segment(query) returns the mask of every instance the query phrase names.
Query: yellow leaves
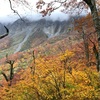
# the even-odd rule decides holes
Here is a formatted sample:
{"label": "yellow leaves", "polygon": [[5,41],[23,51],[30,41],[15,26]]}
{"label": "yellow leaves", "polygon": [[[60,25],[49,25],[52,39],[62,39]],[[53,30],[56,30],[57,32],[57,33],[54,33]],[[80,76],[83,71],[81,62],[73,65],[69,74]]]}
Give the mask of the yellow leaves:
{"label": "yellow leaves", "polygon": [[70,58],[74,56],[74,53],[68,50],[67,49],[63,55],[62,53],[60,57],[61,61],[70,59]]}
{"label": "yellow leaves", "polygon": [[0,65],[0,73],[2,71],[2,67]]}
{"label": "yellow leaves", "polygon": [[[39,99],[44,100],[74,100],[72,99],[79,100],[83,100],[87,99],[88,100],[92,100],[92,97],[94,100],[97,98],[99,98],[99,91],[100,91],[98,87],[99,87],[98,82],[98,73],[89,69],[87,69],[83,71],[76,71],[73,67],[75,63],[73,63],[71,58],[74,56],[74,53],[68,50],[66,50],[64,54],[61,54],[54,57],[40,57],[37,59],[36,60],[36,65],[35,63],[36,70],[34,75],[32,74],[30,68],[19,70],[19,72],[17,72],[16,77],[20,76],[20,77],[19,81],[18,81],[9,88],[7,87],[0,88],[0,92],[3,92],[0,95],[1,98],[3,95],[3,99],[0,98],[0,100],[10,100],[10,96],[12,96],[12,100],[25,100],[23,99],[30,100],[37,100]],[[69,70],[64,69],[63,64],[62,65],[61,61],[66,61],[67,59],[67,63],[66,66],[71,65],[72,69],[72,74],[67,71]],[[59,96],[61,96],[61,98],[59,99]],[[33,65],[33,64],[34,63],[30,64]],[[16,64],[15,64],[16,66],[18,65]],[[77,64],[78,66],[80,65],[78,64]],[[64,73],[65,71],[65,75]],[[65,77],[65,81],[64,79]],[[100,99],[96,99],[98,100]],[[8,99],[5,99],[6,98]]]}
{"label": "yellow leaves", "polygon": [[85,86],[81,84],[79,84],[77,89],[75,95],[80,97],[83,98],[87,98],[88,96],[88,99],[92,99],[93,98],[93,94],[91,94],[95,91],[93,87],[91,86],[86,86],[85,84]]}

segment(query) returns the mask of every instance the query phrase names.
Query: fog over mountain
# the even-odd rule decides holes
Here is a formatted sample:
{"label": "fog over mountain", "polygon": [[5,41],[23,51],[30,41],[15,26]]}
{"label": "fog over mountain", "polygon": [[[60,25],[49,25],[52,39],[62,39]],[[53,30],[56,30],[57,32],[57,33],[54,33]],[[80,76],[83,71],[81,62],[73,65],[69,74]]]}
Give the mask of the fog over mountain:
{"label": "fog over mountain", "polygon": [[[15,9],[17,13],[18,12],[21,17],[24,18],[22,17],[28,18],[28,19],[33,21],[34,20],[39,20],[43,18],[41,14],[40,15],[39,10],[37,13],[36,2],[39,0],[25,0],[27,1],[29,5],[28,6],[25,4],[23,3],[25,2],[21,3],[21,1],[17,1],[19,2],[17,5],[17,2],[15,2],[12,0],[12,4],[14,11]],[[4,24],[8,23],[12,23],[18,19],[19,19],[19,18],[18,14],[15,13],[11,10],[9,0],[2,0],[2,2],[0,2],[0,22]],[[56,20],[62,21],[64,20],[68,20],[70,16],[67,14],[65,14],[59,11],[62,9],[57,9],[56,11],[52,12],[51,16],[47,16],[44,18],[55,21]],[[44,0],[45,2],[49,2],[53,0]],[[87,12],[84,12],[84,9],[81,14],[85,14]],[[73,15],[75,12],[76,11],[73,11]],[[78,2],[81,0],[77,0]],[[56,5],[57,7],[57,4]]]}
{"label": "fog over mountain", "polygon": [[[41,19],[45,19],[55,21],[57,20],[61,21],[68,20],[70,16],[61,12],[57,11],[53,12],[49,17],[48,15],[44,17],[41,17],[43,16],[39,13],[35,13],[29,14],[31,13],[24,14],[22,15],[23,14],[19,15],[23,18],[26,18],[32,21],[40,20]],[[0,22],[4,24],[8,23],[12,23],[18,19],[19,19],[19,16],[15,14],[10,14],[12,15],[2,16],[4,17],[0,16]]]}
{"label": "fog over mountain", "polygon": [[[28,0],[29,4],[28,8],[27,5],[21,3],[17,5],[15,1],[14,3],[12,0],[12,4],[14,11],[15,9],[17,13],[18,12],[21,17],[24,18],[22,17],[28,18],[28,19],[33,21],[34,20],[39,20],[43,18],[42,15],[42,13],[41,15],[38,11],[37,13],[36,4],[37,0],[31,1],[33,0]],[[8,22],[12,23],[16,20],[20,18],[19,17],[18,14],[13,12],[10,7],[9,0],[5,0],[1,2],[0,5],[0,22],[5,24],[6,23],[10,23]],[[52,19],[53,21],[58,20],[62,20],[60,21],[67,20],[68,20],[69,15],[68,17],[68,15],[63,13],[58,10],[54,11],[51,15],[52,16],[47,16],[44,18],[48,19]],[[45,1],[47,2],[48,0]]]}
{"label": "fog over mountain", "polygon": [[[59,41],[59,39],[63,39],[64,35],[65,37],[69,34],[67,33],[73,29],[73,18],[77,18],[79,15],[72,16],[63,13],[58,10],[54,11],[51,15],[51,16],[42,17],[42,15],[41,14],[36,12],[33,10],[27,11],[25,8],[25,12],[22,12],[18,10],[18,13],[20,14],[21,18],[18,15],[19,14],[14,13],[11,11],[10,13],[8,12],[7,14],[2,12],[2,15],[0,17],[0,35],[3,34],[5,34],[6,30],[5,31],[4,24],[9,30],[9,35],[0,41],[0,50],[2,50],[1,54],[0,52],[1,57],[4,57],[6,53],[13,54],[11,53],[15,53],[26,50],[30,48],[34,48],[49,40],[49,39],[53,39],[50,41],[53,41],[56,36],[57,38],[56,42],[57,41]],[[7,9],[3,10],[6,11],[6,10]],[[22,17],[23,20],[21,20]],[[8,0],[3,0],[6,1]],[[63,36],[62,38],[60,37]],[[12,9],[8,9],[10,10]],[[6,43],[5,41],[6,39]]]}
{"label": "fog over mountain", "polygon": [[[58,20],[51,20],[47,18],[46,19],[44,18],[32,21],[32,19],[29,20],[29,17],[28,19],[24,18],[23,20],[19,19],[18,19],[12,23],[9,23],[7,26],[9,30],[9,34],[6,38],[5,40],[5,38],[0,41],[0,50],[2,50],[2,52],[1,54],[2,56],[0,57],[4,57],[4,55],[2,55],[3,54],[10,52],[9,53],[9,54],[13,53],[17,53],[18,52],[23,51],[30,48],[34,48],[40,45],[48,40],[53,38],[57,36],[60,37],[60,35],[67,35],[67,33],[71,30],[73,26],[72,22],[72,18],[71,18],[68,20],[59,20],[59,17]],[[1,24],[1,28],[2,30],[2,26],[3,28],[5,27]],[[2,46],[3,43],[5,43],[6,46]],[[6,40],[6,44],[4,41]],[[60,39],[59,37],[58,40]],[[3,30],[0,31],[1,32]]]}

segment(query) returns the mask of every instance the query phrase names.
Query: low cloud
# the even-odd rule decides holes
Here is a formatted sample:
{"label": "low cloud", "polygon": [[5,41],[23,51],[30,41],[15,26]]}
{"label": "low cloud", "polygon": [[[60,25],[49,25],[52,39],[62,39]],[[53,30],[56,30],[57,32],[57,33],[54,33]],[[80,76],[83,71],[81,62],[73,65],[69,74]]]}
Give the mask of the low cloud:
{"label": "low cloud", "polygon": [[44,17],[42,17],[42,14],[38,13],[29,14],[25,15],[25,17],[33,21],[33,20],[37,20],[45,18],[45,19],[50,20],[56,21],[57,20],[61,21],[66,20],[70,19],[69,18],[69,15],[67,14],[65,14],[59,11],[55,11],[53,12],[52,12],[50,16],[48,15]]}
{"label": "low cloud", "polygon": [[[69,18],[69,16],[68,15],[58,11],[54,11],[56,12],[53,12],[50,16],[48,15],[44,17],[42,17],[42,14],[38,13],[33,12],[35,13],[29,13],[29,12],[25,14],[24,14],[19,15],[23,18],[26,18],[32,21],[34,21],[39,20],[44,18],[48,20],[53,20],[53,21],[57,20],[61,21],[70,19]],[[0,18],[0,22],[3,23],[12,23],[16,20],[20,18],[17,14],[10,14],[12,15],[2,16]]]}
{"label": "low cloud", "polygon": [[[34,20],[38,20],[44,18],[46,18],[48,20],[54,20],[52,21],[59,20],[59,21],[68,20],[69,19],[69,15],[67,14],[63,14],[65,13],[58,11],[60,10],[57,10],[53,12],[52,12],[50,16],[46,15],[48,16],[42,17],[42,15],[41,14],[36,12],[36,7],[35,9],[36,1],[38,0],[31,1],[33,0],[29,0],[29,2],[30,6],[34,6],[33,7],[31,10],[27,8],[26,8],[21,5],[16,9],[22,18],[24,17],[25,19],[25,17],[32,21]],[[16,13],[13,13],[13,12],[9,6],[9,4],[8,0],[4,0],[0,5],[0,15],[1,13],[0,18],[0,22],[3,23],[12,23],[16,20],[20,18]],[[82,14],[84,15],[85,13],[83,10]],[[47,1],[49,0],[45,0]]]}
{"label": "low cloud", "polygon": [[70,19],[69,18],[69,15],[68,14],[64,14],[63,12],[58,11],[54,11],[50,16],[46,16],[47,19],[50,19],[54,21],[57,20],[61,21],[66,20]]}

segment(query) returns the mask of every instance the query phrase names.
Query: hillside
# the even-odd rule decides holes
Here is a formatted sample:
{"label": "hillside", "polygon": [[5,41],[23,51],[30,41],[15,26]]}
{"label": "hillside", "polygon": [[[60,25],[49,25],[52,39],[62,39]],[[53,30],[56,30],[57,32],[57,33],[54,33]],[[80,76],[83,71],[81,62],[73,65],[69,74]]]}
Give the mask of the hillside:
{"label": "hillside", "polygon": [[[97,50],[97,39],[94,28],[92,24],[90,16],[89,17],[90,20],[87,20],[87,15],[86,17],[79,19],[74,22],[74,24],[69,21],[61,21],[63,22],[58,21],[54,21],[41,19],[41,20],[33,22],[26,20],[26,23],[25,23],[19,19],[12,24],[8,26],[10,31],[10,35],[2,40],[3,44],[2,43],[1,48],[5,41],[5,48],[1,49],[1,53],[3,58],[3,56],[5,57],[0,60],[0,100],[100,100],[100,84],[99,80],[100,80],[99,74],[97,68],[96,61],[96,57],[94,53],[94,46]],[[86,55],[88,52],[89,56],[89,60]],[[85,26],[82,22],[87,22]],[[87,50],[85,47],[86,45],[89,51],[85,51]],[[84,30],[81,29],[84,27]],[[8,53],[8,55],[5,54]]]}
{"label": "hillside", "polygon": [[[13,23],[12,24],[8,24],[8,26],[6,27],[8,27],[10,32],[8,36],[7,38],[6,36],[6,38],[2,40],[0,40],[1,41],[0,44],[1,45],[0,49],[1,50],[0,57],[1,58],[5,56],[5,53],[11,54],[26,50],[30,48],[36,47],[38,46],[49,39],[54,38],[52,37],[59,36],[65,34],[65,35],[70,31],[73,26],[71,22],[71,19],[70,19],[67,21],[55,21],[43,19],[36,21],[31,21],[27,19],[23,19],[25,20],[23,21],[20,19],[17,20]],[[7,40],[7,42],[4,42],[5,39]],[[3,43],[4,46],[2,46]]]}

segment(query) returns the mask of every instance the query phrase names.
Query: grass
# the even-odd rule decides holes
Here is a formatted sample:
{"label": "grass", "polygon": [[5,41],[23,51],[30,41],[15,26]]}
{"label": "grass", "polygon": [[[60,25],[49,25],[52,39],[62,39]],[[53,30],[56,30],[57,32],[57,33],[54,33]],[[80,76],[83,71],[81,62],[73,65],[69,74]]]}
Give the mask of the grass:
{"label": "grass", "polygon": [[9,48],[4,50],[0,51],[0,59],[6,56],[6,54],[10,55],[14,53],[15,49],[14,50],[15,46],[13,46]]}

